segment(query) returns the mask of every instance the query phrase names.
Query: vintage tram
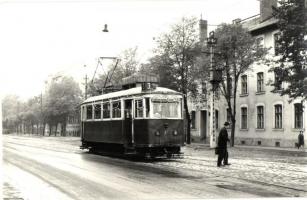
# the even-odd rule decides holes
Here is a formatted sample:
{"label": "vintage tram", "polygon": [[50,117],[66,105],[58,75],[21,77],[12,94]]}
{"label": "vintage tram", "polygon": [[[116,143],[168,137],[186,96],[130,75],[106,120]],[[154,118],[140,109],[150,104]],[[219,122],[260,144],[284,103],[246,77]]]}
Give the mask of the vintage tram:
{"label": "vintage tram", "polygon": [[91,151],[116,151],[124,154],[128,154],[154,157],[165,156],[169,157],[181,154],[181,148],[184,144],[183,115],[182,94],[173,90],[161,87],[157,87],[156,83],[146,81],[146,77],[141,77],[142,81],[138,81],[133,77],[134,83],[128,80],[122,86],[123,90],[108,93],[86,99],[81,105],[81,138],[82,144],[81,148],[89,149]]}

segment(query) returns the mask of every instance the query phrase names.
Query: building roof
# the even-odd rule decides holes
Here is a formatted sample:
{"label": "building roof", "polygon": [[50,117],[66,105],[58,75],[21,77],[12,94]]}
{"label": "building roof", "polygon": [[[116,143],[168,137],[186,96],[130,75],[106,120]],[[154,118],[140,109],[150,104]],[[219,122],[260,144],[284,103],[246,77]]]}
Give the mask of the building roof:
{"label": "building roof", "polygon": [[277,30],[277,25],[278,19],[272,17],[266,20],[261,22],[261,18],[259,17],[251,20],[247,21],[242,24],[244,28],[246,28],[252,33],[258,31],[267,30],[265,29],[276,28]]}
{"label": "building roof", "polygon": [[148,91],[142,91],[142,87],[136,87],[125,90],[123,90],[115,92],[104,94],[96,96],[90,97],[84,101],[83,100],[82,104],[91,102],[100,101],[106,99],[116,98],[119,97],[130,96],[140,94],[170,94],[181,95],[181,93],[167,88],[161,87],[157,87],[156,89]]}
{"label": "building roof", "polygon": [[249,29],[251,32],[257,30],[265,28],[270,26],[275,25],[277,24],[278,20],[274,18],[271,18],[267,20],[263,22],[262,22],[250,27]]}
{"label": "building roof", "polygon": [[135,74],[130,76],[129,76],[122,79],[121,84],[121,85],[125,85],[137,83],[142,83],[146,82],[151,83],[157,83],[159,82],[157,77],[156,75],[144,74]]}

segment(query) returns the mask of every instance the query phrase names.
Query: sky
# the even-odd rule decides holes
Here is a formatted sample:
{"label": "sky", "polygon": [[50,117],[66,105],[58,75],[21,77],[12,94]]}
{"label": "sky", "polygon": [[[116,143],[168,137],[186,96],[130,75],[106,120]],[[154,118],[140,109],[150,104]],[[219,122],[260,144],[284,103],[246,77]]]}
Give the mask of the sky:
{"label": "sky", "polygon": [[[183,16],[187,17],[194,16],[207,20],[209,25],[209,32],[222,22],[231,23],[233,19],[239,18],[243,19],[254,15],[259,14],[259,0],[111,0],[8,0],[0,0],[0,86],[0,93],[2,97],[8,94],[17,94],[22,100],[41,94],[46,86],[46,81],[59,75],[68,75],[74,77],[79,82],[81,87],[86,73],[92,79],[99,57],[116,57],[125,49],[137,47],[139,59],[144,62],[152,55],[152,49],[155,44],[154,38],[167,31],[171,24],[178,22]],[[97,69],[97,74],[104,73],[104,68],[111,62],[105,59]],[[104,24],[108,24],[109,33],[102,32]]]}

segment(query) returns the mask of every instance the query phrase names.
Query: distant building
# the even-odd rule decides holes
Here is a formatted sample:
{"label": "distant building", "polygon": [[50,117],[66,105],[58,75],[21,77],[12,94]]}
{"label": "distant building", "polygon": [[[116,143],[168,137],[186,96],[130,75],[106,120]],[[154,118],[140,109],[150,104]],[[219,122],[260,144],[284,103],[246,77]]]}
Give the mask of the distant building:
{"label": "distant building", "polygon": [[[283,147],[294,147],[300,130],[305,129],[307,118],[307,111],[301,112],[301,106],[307,107],[307,103],[297,99],[290,103],[288,103],[289,98],[270,91],[277,90],[283,87],[287,87],[286,83],[279,81],[278,76],[273,72],[269,72],[269,67],[265,65],[261,65],[253,64],[252,69],[241,76],[238,85],[237,107],[235,140],[235,144],[272,146]],[[272,57],[275,56],[275,49],[278,48],[275,41],[278,36],[279,32],[277,25],[277,19],[272,17],[272,6],[277,6],[277,0],[260,0],[260,15],[256,17],[246,20],[236,19],[233,23],[241,23],[257,39],[257,45],[261,45],[268,48],[271,48],[269,53]],[[204,97],[207,101],[190,98],[189,109],[190,107],[192,122],[191,127],[192,141],[197,142],[209,143],[209,130],[210,102],[205,94]],[[223,97],[217,97],[215,105],[216,111],[216,130],[219,131],[225,121],[230,121],[230,117],[227,113],[227,105]],[[199,88],[207,95],[210,88],[209,83],[199,81]],[[269,80],[278,83],[275,88],[269,85]],[[204,36],[199,37],[204,41]],[[201,23],[200,27],[207,23]],[[200,34],[207,34],[201,31]],[[202,30],[208,30],[204,27]]]}

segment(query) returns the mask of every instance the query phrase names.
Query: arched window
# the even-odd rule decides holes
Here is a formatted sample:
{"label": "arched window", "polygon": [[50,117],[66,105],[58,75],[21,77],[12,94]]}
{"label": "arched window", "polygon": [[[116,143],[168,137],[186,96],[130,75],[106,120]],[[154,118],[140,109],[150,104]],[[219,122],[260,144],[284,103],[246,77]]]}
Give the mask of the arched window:
{"label": "arched window", "polygon": [[247,94],[247,75],[242,75],[241,78],[241,94]]}
{"label": "arched window", "polygon": [[257,92],[263,92],[264,90],[264,73],[263,72],[259,72],[258,74],[257,72]]}
{"label": "arched window", "polygon": [[257,106],[257,129],[264,129],[264,106]]}
{"label": "arched window", "polygon": [[241,129],[247,129],[247,107],[241,107]]}
{"label": "arched window", "polygon": [[281,129],[283,127],[282,122],[282,105],[280,104],[276,104],[274,107],[275,117],[275,121],[274,125],[275,123],[275,128],[277,129]]}
{"label": "arched window", "polygon": [[299,129],[303,128],[303,112],[302,103],[295,103],[294,106],[294,128]]}

